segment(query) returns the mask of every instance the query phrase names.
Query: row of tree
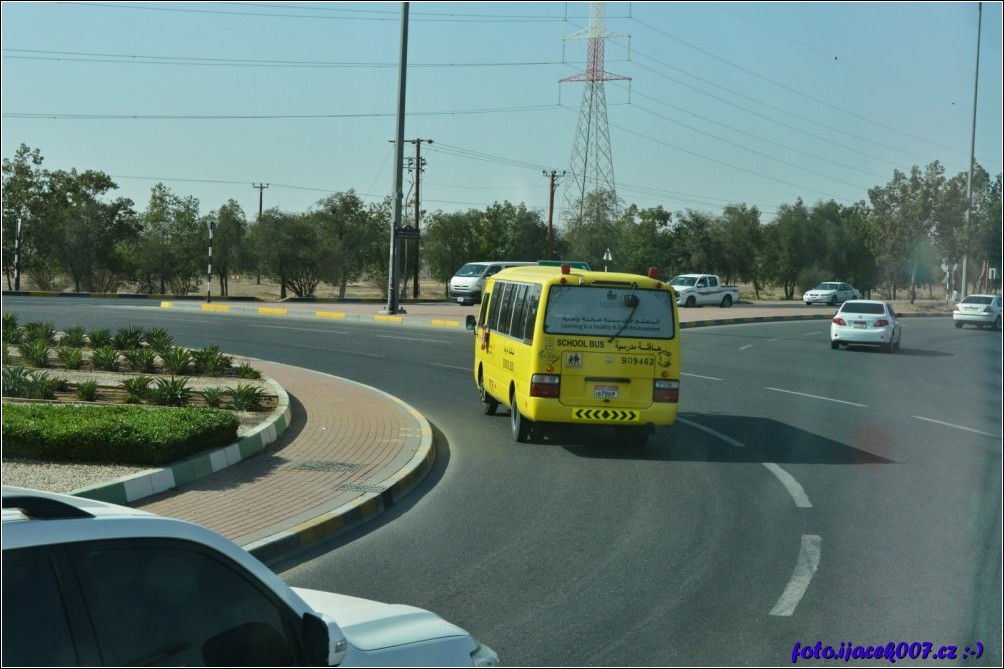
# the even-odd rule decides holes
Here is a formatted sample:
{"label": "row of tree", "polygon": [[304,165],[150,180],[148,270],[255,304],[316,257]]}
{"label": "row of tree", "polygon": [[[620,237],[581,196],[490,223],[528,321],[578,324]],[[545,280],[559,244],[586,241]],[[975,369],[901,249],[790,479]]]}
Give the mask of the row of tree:
{"label": "row of tree", "polygon": [[[980,268],[1001,267],[1002,230],[1001,175],[993,179],[979,165],[973,170],[971,211],[967,214],[968,174],[947,177],[942,166],[936,162],[908,174],[895,171],[889,184],[869,189],[868,201],[845,206],[832,201],[783,203],[772,220],[764,222],[757,207],[733,203],[717,215],[692,209],[673,214],[663,208],[624,207],[612,192],[591,192],[564,225],[550,234],[540,211],[506,202],[463,212],[434,212],[424,218],[421,242],[402,242],[398,276],[406,283],[418,250],[424,272],[445,284],[460,265],[473,260],[542,260],[550,247],[554,257],[588,261],[594,267],[641,273],[656,265],[664,277],[694,271],[718,273],[726,282],[751,284],[756,292],[770,286],[782,288],[787,299],[823,280],[837,279],[896,298],[898,290],[940,284],[946,290],[970,290],[944,271],[968,255],[976,269],[968,273],[973,285],[978,285]],[[336,287],[343,298],[350,283],[365,280],[388,289],[391,201],[366,205],[351,189],[325,197],[304,213],[267,209],[252,223],[234,199],[203,215],[196,198],[177,196],[162,184],[155,185],[145,209],[139,211],[130,199],[113,197],[117,185],[101,171],[45,170],[40,150],[21,145],[13,158],[3,160],[3,267],[8,289],[18,290],[22,273],[41,289],[96,292],[197,293],[208,273],[208,246],[212,243],[212,271],[220,296],[229,294],[229,278],[236,273],[266,276],[280,284],[281,295],[312,296],[322,282]]]}

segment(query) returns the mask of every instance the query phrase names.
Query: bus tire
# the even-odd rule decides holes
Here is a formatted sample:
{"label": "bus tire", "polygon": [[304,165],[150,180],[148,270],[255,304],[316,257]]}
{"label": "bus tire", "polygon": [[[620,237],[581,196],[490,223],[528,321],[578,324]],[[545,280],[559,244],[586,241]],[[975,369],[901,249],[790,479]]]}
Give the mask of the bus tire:
{"label": "bus tire", "polygon": [[495,415],[499,405],[498,401],[485,390],[482,380],[479,377],[479,391],[482,410],[484,415]]}
{"label": "bus tire", "polygon": [[513,391],[510,397],[511,408],[510,412],[511,420],[510,419],[512,438],[519,443],[526,443],[529,441],[532,425],[520,412],[517,406],[515,391]]}

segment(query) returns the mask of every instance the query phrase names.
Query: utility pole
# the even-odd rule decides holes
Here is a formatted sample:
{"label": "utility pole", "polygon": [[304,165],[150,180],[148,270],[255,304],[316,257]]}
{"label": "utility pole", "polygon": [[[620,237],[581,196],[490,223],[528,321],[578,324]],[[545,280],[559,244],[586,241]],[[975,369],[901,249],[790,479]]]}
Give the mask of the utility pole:
{"label": "utility pole", "polygon": [[543,171],[544,176],[549,177],[549,199],[547,229],[547,241],[546,258],[549,260],[553,259],[553,219],[554,195],[557,184],[556,177],[565,175],[566,171],[561,171],[560,174],[555,170]]}
{"label": "utility pole", "polygon": [[254,189],[255,188],[259,190],[259,210],[258,214],[260,220],[263,210],[263,190],[269,187],[270,184],[266,183],[259,183],[257,184],[252,184]]}
{"label": "utility pole", "polygon": [[408,32],[409,2],[402,2],[402,10],[399,69],[397,123],[395,145],[394,177],[392,190],[393,200],[393,215],[390,244],[388,288],[388,301],[385,309],[380,312],[392,315],[405,312],[399,306],[397,280],[398,266],[398,231],[401,226],[403,191],[402,187],[403,173],[403,151],[406,95],[407,54]]}
{"label": "utility pole", "polygon": [[432,144],[433,140],[424,140],[420,138],[407,141],[414,144],[416,149],[415,167],[416,165],[415,192],[415,234],[417,235],[415,239],[415,245],[413,281],[413,298],[417,299],[419,295],[420,233],[420,176],[425,166],[420,154],[420,147],[423,142]]}
{"label": "utility pole", "polygon": [[970,225],[972,205],[972,182],[973,172],[976,125],[979,67],[982,15],[982,1],[978,6],[979,10],[976,46],[976,72],[974,78],[973,108],[970,150],[970,160],[967,183],[967,204],[964,224],[963,241],[962,278],[962,288],[961,297],[965,298],[968,293],[967,285],[968,275],[968,250]]}
{"label": "utility pole", "polygon": [[[269,184],[265,183],[254,184],[253,182],[252,186],[259,190],[259,203],[258,222],[261,221],[263,210],[263,190],[269,187]],[[260,285],[261,281],[261,274],[260,267],[257,276],[257,284]],[[284,286],[282,288],[284,291]]]}

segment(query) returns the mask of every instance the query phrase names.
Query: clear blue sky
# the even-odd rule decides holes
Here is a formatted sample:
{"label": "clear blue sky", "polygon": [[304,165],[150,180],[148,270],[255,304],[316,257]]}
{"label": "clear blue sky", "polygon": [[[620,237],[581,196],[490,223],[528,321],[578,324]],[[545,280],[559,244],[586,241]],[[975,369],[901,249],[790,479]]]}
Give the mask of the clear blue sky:
{"label": "clear blue sky", "polygon": [[[47,169],[97,169],[113,176],[122,195],[144,210],[158,180],[180,196],[196,196],[204,214],[234,198],[252,218],[259,208],[255,183],[268,183],[263,206],[303,212],[330,193],[355,189],[367,202],[380,200],[392,191],[401,25],[401,3],[8,3],[2,4],[2,156],[11,159],[20,143],[41,150]],[[606,71],[632,78],[605,84],[617,192],[625,204],[718,212],[728,203],[755,204],[769,221],[779,204],[833,199],[846,204],[867,199],[867,189],[888,183],[894,173],[939,160],[950,176],[965,171],[971,144],[978,3],[644,3],[607,3],[607,30],[622,35],[606,41]],[[549,186],[543,170],[568,170],[583,84],[558,81],[585,69],[586,41],[562,39],[589,26],[589,3],[419,3],[410,4],[406,137],[434,140],[421,148],[427,163],[420,187],[424,210],[456,211],[507,200],[545,211]],[[994,176],[1002,170],[1002,3],[984,3],[975,159]]]}

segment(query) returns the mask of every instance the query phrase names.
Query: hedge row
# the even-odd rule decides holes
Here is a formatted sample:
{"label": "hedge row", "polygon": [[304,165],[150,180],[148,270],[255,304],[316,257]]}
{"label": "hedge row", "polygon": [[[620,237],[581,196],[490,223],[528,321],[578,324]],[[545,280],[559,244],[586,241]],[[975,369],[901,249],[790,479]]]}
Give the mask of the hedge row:
{"label": "hedge row", "polygon": [[184,408],[123,406],[106,407],[74,405],[5,403],[2,412],[3,451],[6,457],[20,457],[59,462],[78,462],[148,466],[163,466],[203,451],[229,445],[237,440],[238,418],[230,412],[216,409],[188,407]]}

